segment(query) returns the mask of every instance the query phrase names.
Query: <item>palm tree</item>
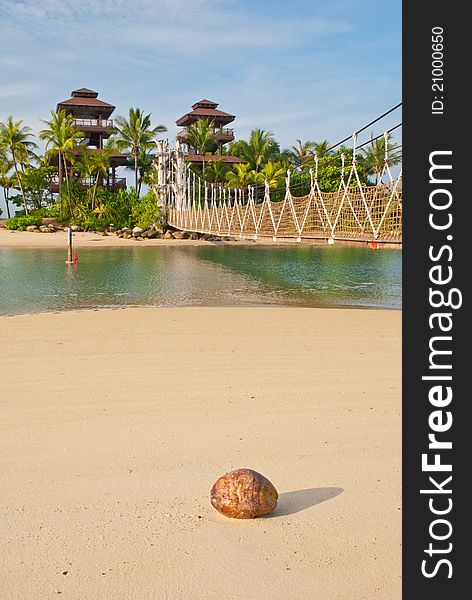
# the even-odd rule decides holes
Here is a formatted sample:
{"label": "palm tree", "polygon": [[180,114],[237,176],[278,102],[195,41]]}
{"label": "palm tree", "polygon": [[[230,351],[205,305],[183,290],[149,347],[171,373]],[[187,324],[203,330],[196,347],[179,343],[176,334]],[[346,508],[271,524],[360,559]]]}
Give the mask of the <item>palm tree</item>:
{"label": "palm tree", "polygon": [[67,163],[73,163],[75,159],[74,150],[78,148],[79,142],[83,139],[83,135],[75,126],[74,121],[72,116],[67,114],[63,109],[57,112],[51,110],[51,120],[42,120],[42,122],[49,127],[40,131],[39,138],[46,141],[46,154],[48,157],[58,155],[58,170],[59,192],[61,191],[62,183],[62,170],[64,170],[68,199],[69,211],[73,215],[73,209],[71,200],[68,169]]}
{"label": "palm tree", "polygon": [[295,146],[290,146],[292,148],[283,154],[288,157],[294,166],[301,168],[305,167],[312,159],[313,153],[314,143],[310,141],[303,142],[297,138]]}
{"label": "palm tree", "polygon": [[22,182],[18,167],[23,164],[28,163],[34,148],[38,148],[37,144],[30,139],[32,137],[31,128],[22,125],[23,121],[21,120],[14,122],[12,116],[9,116],[6,123],[0,123],[0,144],[6,151],[10,153],[12,162],[20,189],[26,214],[28,214],[28,209],[26,199]]}
{"label": "palm tree", "polygon": [[267,161],[275,158],[275,156],[280,154],[278,146],[272,133],[261,129],[255,129],[251,131],[250,137],[248,142],[241,140],[236,142],[231,145],[230,150],[249,163],[252,169],[258,172]]}
{"label": "palm tree", "polygon": [[3,189],[4,198],[7,210],[7,215],[9,219],[11,218],[10,205],[9,207],[10,195],[10,189],[17,189],[18,185],[16,175],[10,176],[0,176],[0,184]]}
{"label": "palm tree", "polygon": [[110,164],[110,158],[114,148],[110,146],[106,146],[105,148],[92,152],[87,152],[83,154],[80,167],[84,176],[94,181],[92,191],[91,208],[95,211],[95,201],[97,188],[101,177],[107,176]]}
{"label": "palm tree", "polygon": [[234,165],[234,170],[228,172],[226,176],[227,183],[227,187],[236,188],[234,187],[246,188],[250,184],[254,183],[254,176],[256,172],[252,169],[250,163],[243,163]]}
{"label": "palm tree", "polygon": [[139,158],[142,151],[153,147],[155,138],[158,134],[168,130],[164,125],[158,125],[152,128],[151,117],[151,112],[146,116],[140,108],[129,108],[129,119],[119,116],[115,118],[115,131],[116,135],[115,142],[118,149],[122,150],[129,151],[133,159],[133,164],[135,175],[135,189],[138,190],[139,165]]}
{"label": "palm tree", "polygon": [[139,154],[138,159],[138,187],[137,192],[139,197],[141,190],[142,184],[147,182],[149,178],[149,174],[153,171],[153,162],[155,158],[155,154],[151,151],[154,149],[154,144],[150,147],[146,147],[142,148]]}
{"label": "palm tree", "polygon": [[286,175],[286,170],[282,164],[278,162],[269,161],[264,167],[258,174],[260,177],[261,181],[268,181],[270,188],[275,188],[279,186],[283,181]]}
{"label": "palm tree", "polygon": [[93,154],[92,152],[84,152],[80,159],[79,166],[80,175],[86,179],[92,179],[95,171],[94,167]]}
{"label": "palm tree", "polygon": [[322,141],[315,143],[312,144],[313,154],[320,159],[328,156],[331,154],[330,149],[331,143],[326,140],[322,140]]}
{"label": "palm tree", "polygon": [[95,208],[95,200],[97,188],[99,182],[101,177],[105,177],[108,175],[110,164],[110,160],[113,149],[112,147],[106,147],[93,153],[92,161],[93,171],[95,176],[95,180],[93,188],[92,197],[92,210],[96,209]]}
{"label": "palm tree", "polygon": [[206,181],[217,183],[222,183],[226,181],[226,176],[229,170],[229,166],[221,160],[212,160],[208,165],[206,169],[205,176]]}
{"label": "palm tree", "polygon": [[188,145],[195,148],[199,154],[203,155],[203,164],[202,168],[203,178],[205,175],[205,154],[210,151],[215,142],[214,123],[204,119],[199,119],[187,128],[187,138],[186,138]]}
{"label": "palm tree", "polygon": [[12,179],[9,175],[10,170],[12,166],[11,162],[8,157],[6,151],[4,147],[0,146],[0,186],[2,186],[5,203],[6,205],[8,218],[11,218],[9,203],[9,190],[13,187],[13,183]]}
{"label": "palm tree", "polygon": [[[396,145],[395,143],[391,143],[392,137],[390,133],[387,134],[378,139],[373,139],[373,134],[371,134],[371,144],[366,148],[361,148],[361,152],[363,156],[363,161],[369,175],[374,175],[376,184],[380,183],[380,178],[385,165],[392,166],[401,162],[401,152],[395,151]],[[387,161],[385,160],[386,148],[387,150]]]}
{"label": "palm tree", "polygon": [[10,205],[9,206],[10,196],[10,190],[17,188],[18,184],[17,180],[16,175],[9,176],[10,167],[8,162],[4,163],[0,154],[0,186],[2,186],[5,204],[7,209],[7,215],[9,219],[11,218]]}

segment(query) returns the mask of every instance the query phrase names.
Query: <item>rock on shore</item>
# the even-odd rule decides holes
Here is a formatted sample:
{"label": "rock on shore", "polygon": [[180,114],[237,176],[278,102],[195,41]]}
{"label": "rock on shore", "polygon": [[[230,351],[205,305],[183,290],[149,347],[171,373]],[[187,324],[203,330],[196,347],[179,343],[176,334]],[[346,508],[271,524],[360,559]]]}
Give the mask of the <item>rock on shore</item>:
{"label": "rock on shore", "polygon": [[[227,236],[220,236],[207,233],[190,232],[186,231],[176,230],[168,226],[162,227],[154,223],[146,227],[142,227],[136,226],[132,228],[126,227],[118,229],[112,225],[103,227],[95,233],[105,236],[113,234],[120,238],[127,239],[132,239],[136,241],[141,241],[145,239],[159,239],[194,240],[192,241],[202,240],[211,242],[230,241],[231,238]],[[52,223],[38,225],[30,225],[26,227],[26,231],[33,233],[53,233],[57,231],[67,231],[69,227]],[[75,224],[70,226],[72,232],[77,233],[89,230]]]}

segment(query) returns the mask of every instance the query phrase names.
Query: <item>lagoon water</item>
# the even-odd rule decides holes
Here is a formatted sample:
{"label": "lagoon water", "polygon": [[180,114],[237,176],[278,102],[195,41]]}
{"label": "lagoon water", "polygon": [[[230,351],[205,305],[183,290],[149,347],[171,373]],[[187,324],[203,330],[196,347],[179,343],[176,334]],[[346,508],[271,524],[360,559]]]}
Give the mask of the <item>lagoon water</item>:
{"label": "lagoon water", "polygon": [[0,248],[0,315],[88,308],[134,306],[224,305],[275,305],[367,307],[376,308],[401,308],[401,251],[393,249],[372,250],[364,247],[296,246],[181,246],[114,248],[80,248],[78,265],[65,265],[64,249]]}

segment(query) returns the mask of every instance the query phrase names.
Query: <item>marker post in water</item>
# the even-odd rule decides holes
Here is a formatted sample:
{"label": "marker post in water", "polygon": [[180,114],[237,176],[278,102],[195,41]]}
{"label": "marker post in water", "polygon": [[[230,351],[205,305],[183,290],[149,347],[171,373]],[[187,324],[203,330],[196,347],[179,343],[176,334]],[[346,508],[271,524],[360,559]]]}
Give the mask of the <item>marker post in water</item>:
{"label": "marker post in water", "polygon": [[68,237],[67,235],[68,243],[68,254],[66,264],[72,264],[74,263],[73,252],[72,229],[70,225],[68,228]]}

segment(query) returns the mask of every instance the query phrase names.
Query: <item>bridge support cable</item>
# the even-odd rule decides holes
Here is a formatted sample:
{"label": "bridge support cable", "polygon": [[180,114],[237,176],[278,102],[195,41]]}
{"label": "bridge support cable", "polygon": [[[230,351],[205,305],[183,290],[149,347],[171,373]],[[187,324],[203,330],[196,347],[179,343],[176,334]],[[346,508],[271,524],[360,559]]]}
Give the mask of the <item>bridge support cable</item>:
{"label": "bridge support cable", "polygon": [[[374,124],[381,120],[386,116],[396,110],[402,105],[402,101],[396,105],[360,129],[349,135],[342,140],[331,146],[327,150],[328,152],[346,142],[350,140],[354,135],[358,135],[370,127]],[[391,130],[395,129],[402,124],[400,124]]]}

